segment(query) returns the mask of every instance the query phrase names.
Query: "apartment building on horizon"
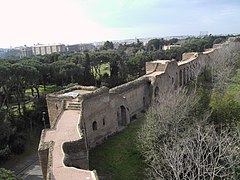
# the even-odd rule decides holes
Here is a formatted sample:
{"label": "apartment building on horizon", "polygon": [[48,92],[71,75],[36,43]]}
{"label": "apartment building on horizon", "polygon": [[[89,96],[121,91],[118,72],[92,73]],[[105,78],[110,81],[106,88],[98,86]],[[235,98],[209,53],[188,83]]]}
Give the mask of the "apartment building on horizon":
{"label": "apartment building on horizon", "polygon": [[36,44],[38,45],[36,45],[32,47],[32,51],[33,55],[42,55],[56,53],[62,53],[66,52],[66,48],[64,44],[60,44],[46,45]]}

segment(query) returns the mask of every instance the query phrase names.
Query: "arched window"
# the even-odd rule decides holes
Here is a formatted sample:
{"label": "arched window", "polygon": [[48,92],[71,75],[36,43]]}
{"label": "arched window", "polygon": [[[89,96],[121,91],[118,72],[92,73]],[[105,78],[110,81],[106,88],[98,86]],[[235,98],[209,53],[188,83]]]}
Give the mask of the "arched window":
{"label": "arched window", "polygon": [[97,122],[95,120],[92,124],[92,127],[93,131],[97,130]]}

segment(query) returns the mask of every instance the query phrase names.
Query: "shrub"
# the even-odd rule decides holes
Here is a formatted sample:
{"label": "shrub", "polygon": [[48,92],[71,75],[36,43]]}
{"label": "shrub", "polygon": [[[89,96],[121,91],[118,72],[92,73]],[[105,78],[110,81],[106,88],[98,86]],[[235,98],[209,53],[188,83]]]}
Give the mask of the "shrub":
{"label": "shrub", "polygon": [[0,179],[3,180],[16,180],[17,178],[15,174],[13,174],[15,173],[11,171],[3,168],[0,168]]}
{"label": "shrub", "polygon": [[226,124],[232,126],[234,126],[240,122],[240,113],[239,108],[240,110],[240,104],[236,101],[235,100],[234,96],[232,96],[228,94],[221,95],[214,90],[213,91],[211,97],[210,106],[212,110],[212,114],[211,118],[214,123],[217,124]]}

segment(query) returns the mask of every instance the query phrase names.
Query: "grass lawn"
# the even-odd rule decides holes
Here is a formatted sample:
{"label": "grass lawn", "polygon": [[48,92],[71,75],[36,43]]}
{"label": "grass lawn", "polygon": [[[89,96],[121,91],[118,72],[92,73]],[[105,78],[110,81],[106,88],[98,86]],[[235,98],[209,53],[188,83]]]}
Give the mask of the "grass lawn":
{"label": "grass lawn", "polygon": [[115,180],[137,180],[143,179],[144,169],[144,164],[139,150],[137,147],[137,133],[143,121],[143,118],[136,121],[129,125],[126,129],[110,138],[102,144],[90,151],[90,169],[95,169],[100,179]]}
{"label": "grass lawn", "polygon": [[[46,85],[46,89],[45,91],[43,85],[40,85],[39,89],[39,93],[47,93],[45,94],[53,92],[56,88],[57,89],[59,88],[55,85]],[[31,94],[31,89],[29,88],[28,90],[27,88],[25,92],[29,94],[30,92]],[[34,89],[35,94],[36,92],[35,87]]]}

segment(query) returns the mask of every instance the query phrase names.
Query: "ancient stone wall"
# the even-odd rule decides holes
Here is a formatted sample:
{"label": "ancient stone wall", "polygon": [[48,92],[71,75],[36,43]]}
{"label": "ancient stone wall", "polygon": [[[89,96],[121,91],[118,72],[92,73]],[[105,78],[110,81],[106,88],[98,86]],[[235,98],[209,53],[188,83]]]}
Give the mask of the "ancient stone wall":
{"label": "ancient stone wall", "polygon": [[184,61],[193,57],[197,57],[198,53],[194,52],[186,52],[188,53],[183,53],[182,56],[182,61]]}
{"label": "ancient stone wall", "polygon": [[[166,91],[183,86],[193,79],[203,71],[202,67],[207,66],[211,60],[217,58],[225,51],[237,51],[236,47],[240,48],[239,42],[231,39],[222,45],[215,45],[213,49],[206,50],[205,52],[199,53],[192,52],[183,54],[182,61],[177,62],[174,60],[159,60],[146,63],[146,75],[143,76],[133,81],[111,89],[104,87],[97,89],[93,87],[88,88],[80,86],[68,89],[47,97],[47,102],[51,128],[54,127],[55,123],[62,111],[63,111],[68,107],[65,105],[73,100],[69,97],[62,97],[60,94],[86,88],[92,92],[79,95],[76,99],[77,106],[81,112],[78,126],[79,132],[84,131],[80,141],[69,142],[63,143],[63,152],[66,154],[65,159],[67,164],[74,164],[75,167],[86,168],[88,167],[88,150],[99,144],[109,136],[125,128],[129,123],[146,110],[148,106],[152,104],[159,96],[163,96]],[[47,170],[49,166],[49,154],[51,155],[49,147],[49,144],[41,142],[39,148],[40,161],[45,179],[48,175],[46,174],[52,171]],[[79,158],[83,158],[82,161],[78,161]],[[230,57],[231,53],[227,55]],[[85,167],[84,163],[87,163]]]}
{"label": "ancient stone wall", "polygon": [[43,141],[45,134],[45,130],[43,130],[41,135],[40,144],[39,142],[38,152],[39,160],[42,171],[43,177],[46,180],[51,180],[52,166],[52,152],[54,144],[54,142],[53,141],[49,142],[45,142]]}
{"label": "ancient stone wall", "polygon": [[[114,104],[114,108],[117,109],[118,114],[121,114],[121,105],[123,107],[122,108],[126,108],[127,113],[129,116],[129,118],[127,118],[127,124],[132,120],[140,113],[146,109],[149,106],[150,102],[150,91],[149,93],[151,83],[148,78],[144,77],[142,77],[133,81],[117,87],[111,89],[110,92],[113,96],[112,101]],[[123,99],[120,102],[119,99]]]}
{"label": "ancient stone wall", "polygon": [[78,86],[73,86],[69,88],[62,90],[58,92],[53,93],[48,95],[46,99],[47,101],[48,113],[49,117],[50,127],[53,128],[55,124],[56,121],[60,115],[63,111],[65,109],[66,109],[67,102],[71,102],[71,101],[73,98],[69,96],[62,96],[63,94],[74,91],[75,90],[81,90],[92,91],[96,90],[96,87],[91,86],[85,87],[87,86],[80,86],[76,85]]}
{"label": "ancient stone wall", "polygon": [[[163,94],[171,88],[175,88],[175,90],[178,86],[179,81],[178,76],[179,72],[177,62],[175,61],[169,61],[167,62],[166,63],[166,67],[164,72],[157,74],[156,75],[155,81],[152,81],[153,87],[153,94],[152,98],[155,99],[161,94]],[[158,62],[161,63],[161,61]]]}
{"label": "ancient stone wall", "polygon": [[112,89],[102,88],[99,89],[99,93],[93,92],[93,94],[82,95],[83,104],[82,107],[83,113],[83,117],[87,136],[87,140],[89,148],[91,148],[100,143],[109,136],[119,131],[120,131],[130,123],[130,121],[136,119],[139,114],[143,113],[145,109],[149,106],[150,102],[149,90],[150,82],[147,78],[139,78],[139,79],[123,85],[116,87]]}
{"label": "ancient stone wall", "polygon": [[48,111],[50,126],[52,128],[54,127],[55,123],[59,116],[65,108],[65,102],[64,98],[48,97],[47,96],[47,101]]}
{"label": "ancient stone wall", "polygon": [[100,143],[108,136],[116,132],[117,127],[117,123],[116,119],[116,115],[110,104],[110,99],[109,90],[107,89],[92,96],[89,96],[83,97],[83,101],[82,108],[83,114],[82,121],[84,122],[85,130],[85,131],[87,138],[88,147],[91,148]]}

